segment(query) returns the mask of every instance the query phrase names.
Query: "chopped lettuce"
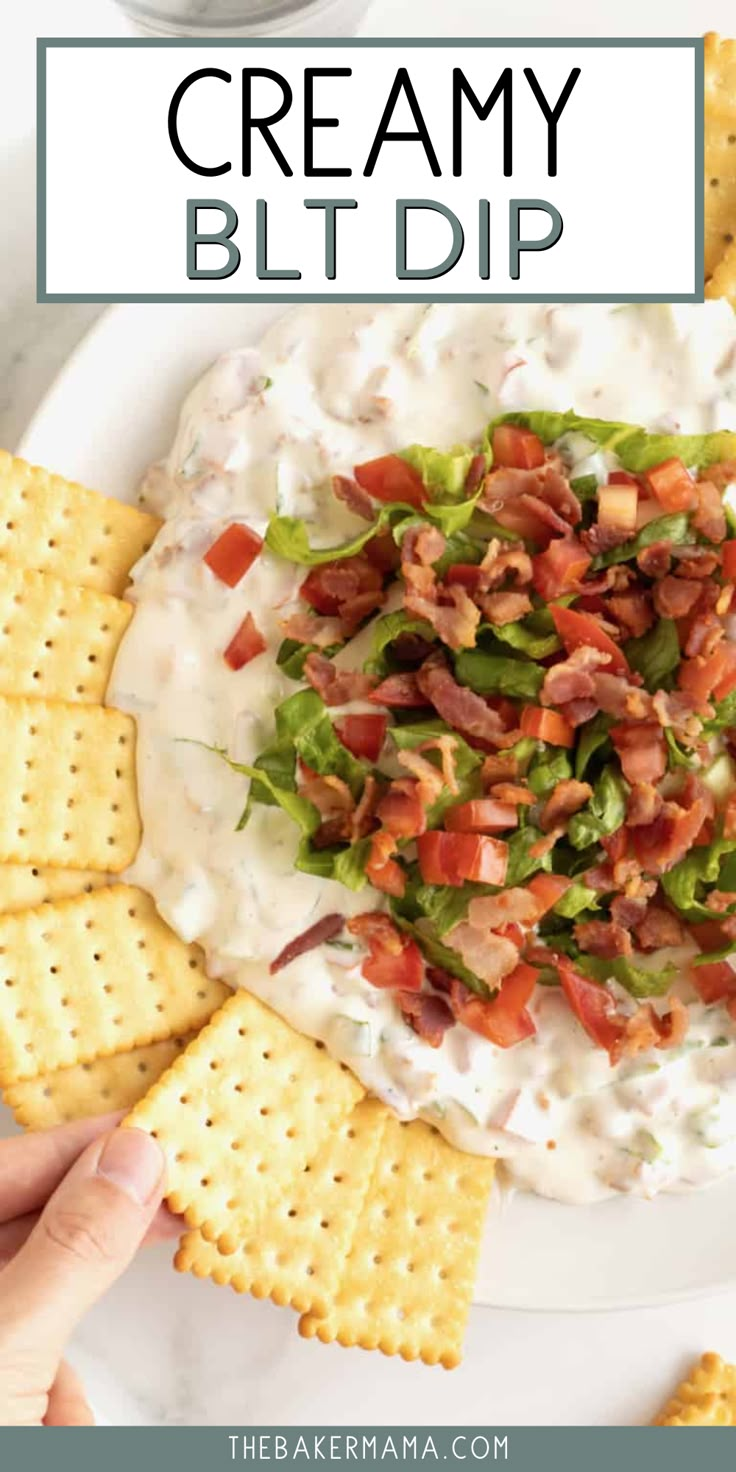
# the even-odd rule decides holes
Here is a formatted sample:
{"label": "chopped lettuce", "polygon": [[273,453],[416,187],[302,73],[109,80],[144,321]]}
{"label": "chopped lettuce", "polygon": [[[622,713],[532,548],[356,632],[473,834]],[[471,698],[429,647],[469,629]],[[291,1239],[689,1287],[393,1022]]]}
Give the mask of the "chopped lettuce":
{"label": "chopped lettuce", "polygon": [[391,668],[387,656],[390,651],[390,646],[402,635],[415,634],[429,641],[434,641],[437,637],[435,629],[427,621],[409,617],[402,608],[377,618],[372,627],[373,634],[370,658],[364,663],[364,669],[369,673],[382,677]]}
{"label": "chopped lettuce", "polygon": [[270,519],[265,537],[268,548],[276,555],[303,566],[316,566],[338,559],[357,555],[371,538],[399,519],[414,514],[413,508],[404,503],[392,503],[382,508],[375,521],[346,543],[320,548],[312,548],[309,539],[308,524],[300,518],[276,515]]}
{"label": "chopped lettuce", "polygon": [[507,839],[508,857],[505,887],[510,888],[521,884],[534,873],[541,870],[548,871],[552,869],[552,855],[549,851],[541,857],[533,856],[530,852],[531,848],[546,836],[530,823],[517,830]]}
{"label": "chopped lettuce", "polygon": [[455,674],[461,684],[468,686],[478,694],[485,696],[497,694],[534,701],[544,680],[544,669],[526,660],[509,658],[489,653],[481,649],[461,651],[455,658]]}
{"label": "chopped lettuce", "polygon": [[578,880],[572,884],[553,908],[554,914],[564,918],[573,919],[586,910],[594,910],[599,908],[599,898],[597,892]]}
{"label": "chopped lettuce", "polygon": [[339,644],[320,650],[316,645],[286,638],[282,642],[276,655],[276,663],[286,676],[296,681],[301,681],[304,676],[304,664],[309,653],[316,652],[329,659],[341,648]]}
{"label": "chopped lettuce", "polygon": [[627,787],[623,779],[612,766],[606,766],[594,786],[593,794],[586,807],[571,817],[568,824],[568,838],[574,848],[583,849],[617,830],[625,820]]}
{"label": "chopped lettuce", "polygon": [[461,501],[446,503],[427,503],[422,514],[415,511],[403,517],[394,524],[393,529],[394,538],[399,545],[410,526],[426,524],[427,520],[434,524],[449,538],[465,530],[473,517],[481,492],[480,488],[473,496]]}
{"label": "chopped lettuce", "polygon": [[636,965],[627,957],[620,956],[609,959],[591,956],[581,952],[575,959],[576,967],[585,975],[602,983],[613,978],[635,998],[642,998],[664,995],[668,990],[678,975],[678,968],[673,964],[650,970]]}
{"label": "chopped lettuce", "polygon": [[680,458],[686,466],[701,469],[719,462],[736,458],[736,433],[728,431],[691,435],[650,433],[641,426],[581,416],[570,410],[562,413],[550,411],[516,412],[504,414],[492,422],[486,435],[490,441],[493,428],[500,423],[514,423],[530,429],[546,444],[554,443],[564,435],[573,432],[581,434],[604,450],[616,455],[623,468],[635,474],[642,473],[672,457]]}
{"label": "chopped lettuce", "polygon": [[[304,835],[309,836],[320,826],[320,815],[315,806],[296,792],[295,787],[293,754],[291,758],[275,746],[260,754],[257,764],[251,765],[237,762],[230,757],[225,749],[198,742],[192,742],[224,761],[231,770],[251,779],[251,793],[256,785],[258,790],[258,800],[267,804],[280,807],[301,829]],[[240,831],[246,826],[251,810],[251,796],[249,792],[248,802],[236,826],[236,831]]]}
{"label": "chopped lettuce", "polygon": [[612,723],[611,718],[602,712],[598,712],[593,718],[581,727],[575,757],[575,777],[579,780],[583,779],[589,763],[597,751],[606,746],[609,742],[608,734]]}
{"label": "chopped lettuce", "polygon": [[629,639],[624,646],[624,652],[631,667],[642,676],[646,688],[651,694],[662,688],[669,688],[668,679],[680,664],[680,650],[676,622],[669,618],[660,618],[654,626],[643,635]]}
{"label": "chopped lettuce", "polygon": [[307,835],[300,842],[295,866],[299,871],[338,882],[353,891],[360,891],[367,882],[365,868],[370,849],[370,839],[366,838],[347,846],[335,846],[317,849],[313,848]]}
{"label": "chopped lettuce", "polygon": [[[415,444],[401,452],[401,457],[418,471],[433,498],[437,492],[441,499],[458,500],[462,498],[468,472],[477,451],[465,446],[458,446],[447,453]],[[491,457],[487,455],[486,459],[487,465]]]}
{"label": "chopped lettuce", "polygon": [[480,636],[491,635],[493,639],[507,645],[534,660],[540,660],[560,649],[560,641],[554,630],[548,610],[544,609],[530,614],[522,620],[501,625],[482,624],[478,632]]}
{"label": "chopped lettuce", "polygon": [[578,500],[582,503],[592,500],[597,496],[599,486],[599,482],[597,476],[593,474],[587,474],[571,479],[570,484]]}
{"label": "chopped lettuce", "polygon": [[661,877],[662,886],[669,900],[687,921],[714,920],[714,912],[705,906],[704,899],[709,887],[728,888],[725,872],[722,876],[722,866],[727,873],[725,861],[736,851],[736,840],[721,837],[706,845],[701,845],[691,849],[687,855]]}
{"label": "chopped lettuce", "polygon": [[666,726],[664,729],[665,738],[668,750],[668,759],[670,767],[683,767],[689,769],[693,768],[694,762],[692,756],[687,753],[679,744],[671,728]]}
{"label": "chopped lettuce", "polygon": [[366,766],[351,754],[337,736],[322,700],[316,692],[310,689],[297,692],[279,705],[275,711],[277,737],[282,744],[291,743],[299,757],[312,769],[322,775],[335,775],[347,782],[356,797],[360,791],[366,776]]}
{"label": "chopped lettuce", "polygon": [[572,765],[568,752],[563,748],[545,746],[532,757],[527,774],[528,784],[533,794],[540,799],[546,797],[559,782],[572,777]]}

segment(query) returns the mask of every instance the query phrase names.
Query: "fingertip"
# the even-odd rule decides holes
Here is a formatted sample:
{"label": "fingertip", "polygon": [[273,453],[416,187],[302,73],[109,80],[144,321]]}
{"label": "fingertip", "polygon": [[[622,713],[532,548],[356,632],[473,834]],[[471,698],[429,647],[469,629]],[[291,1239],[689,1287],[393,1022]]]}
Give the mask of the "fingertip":
{"label": "fingertip", "polygon": [[119,1127],[106,1137],[97,1162],[96,1173],[125,1193],[138,1206],[150,1206],[156,1197],[163,1194],[165,1161],[160,1145],[154,1137],[146,1132],[135,1128]]}

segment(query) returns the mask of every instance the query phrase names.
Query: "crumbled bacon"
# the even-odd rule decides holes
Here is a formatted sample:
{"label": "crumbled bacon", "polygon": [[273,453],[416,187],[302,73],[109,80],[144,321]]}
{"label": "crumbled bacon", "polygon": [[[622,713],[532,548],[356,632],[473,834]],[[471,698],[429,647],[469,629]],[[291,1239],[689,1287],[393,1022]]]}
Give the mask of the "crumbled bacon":
{"label": "crumbled bacon", "polygon": [[415,582],[406,584],[404,595],[404,607],[407,613],[430,623],[444,643],[454,650],[473,647],[476,641],[476,634],[480,619],[480,611],[462,585],[437,583],[430,568],[418,568],[419,573],[432,573],[432,583],[425,592]]}
{"label": "crumbled bacon", "polygon": [[481,769],[481,778],[485,786],[491,786],[500,781],[510,780],[517,776],[518,770],[518,761],[513,752],[499,752],[486,756]]}
{"label": "crumbled bacon", "polygon": [[672,544],[668,541],[664,540],[653,543],[642,549],[637,555],[636,561],[639,569],[643,574],[653,579],[660,579],[668,573],[671,565]]}
{"label": "crumbled bacon", "polygon": [[707,806],[703,798],[697,798],[687,811],[675,802],[666,801],[657,817],[650,826],[633,829],[632,837],[638,861],[643,869],[650,874],[660,874],[668,871],[688,853],[699,833],[707,814]]}
{"label": "crumbled bacon", "polygon": [[589,699],[594,696],[593,672],[609,663],[609,655],[588,646],[581,645],[567,658],[549,667],[546,672],[540,696],[541,703],[545,705],[558,706],[566,706],[568,702],[584,699]]}
{"label": "crumbled bacon", "polygon": [[346,817],[352,814],[355,808],[355,803],[349,787],[345,781],[336,775],[322,775],[311,773],[300,781],[299,790],[301,795],[315,806],[324,821]]}
{"label": "crumbled bacon", "polygon": [[634,534],[634,529],[627,529],[615,524],[604,524],[599,521],[580,533],[580,539],[586,550],[592,557],[608,551],[624,543],[632,538]]}
{"label": "crumbled bacon", "polygon": [[613,920],[607,921],[595,919],[575,924],[574,929],[575,940],[582,951],[607,959],[611,959],[618,956],[628,956],[632,954],[633,948],[630,934],[626,928]]}
{"label": "crumbled bacon", "polygon": [[699,580],[710,578],[715,571],[719,564],[719,555],[712,549],[696,545],[687,546],[673,546],[672,554],[677,564],[675,571],[676,575],[681,577]]}
{"label": "crumbled bacon", "polygon": [[417,683],[426,700],[448,724],[461,733],[498,747],[511,746],[518,740],[519,733],[506,731],[502,716],[471,690],[458,684],[451,673],[442,655],[438,653],[432,655],[417,673]]}
{"label": "crumbled bacon", "polygon": [[294,613],[280,623],[284,636],[298,642],[312,644],[321,649],[342,643],[346,635],[341,618],[315,615],[305,611]]}
{"label": "crumbled bacon", "polygon": [[683,1042],[689,1028],[689,1012],[678,997],[670,996],[668,1000],[669,1011],[662,1015],[658,1014],[649,1002],[640,1006],[634,1014],[625,1021],[621,1035],[614,1044],[610,1052],[612,1064],[618,1063],[623,1057],[632,1057],[651,1048],[666,1049],[678,1046]]}
{"label": "crumbled bacon", "polygon": [[447,1030],[454,1025],[453,1013],[442,997],[430,992],[416,992],[400,990],[395,993],[402,1016],[407,1023],[420,1038],[434,1048],[439,1048]]}
{"label": "crumbled bacon", "polygon": [[410,839],[420,836],[426,831],[426,803],[419,783],[414,777],[394,779],[376,807],[376,816],[384,828],[394,837]]}
{"label": "crumbled bacon", "polygon": [[343,929],[345,921],[343,916],[333,913],[322,918],[300,935],[290,941],[270,964],[269,973],[274,975],[301,955],[336,937]]}
{"label": "crumbled bacon", "polygon": [[401,547],[402,569],[406,566],[418,565],[422,567],[429,567],[443,555],[446,547],[446,540],[440,529],[428,523],[423,523],[418,526],[410,526],[402,540]]}
{"label": "crumbled bacon", "polygon": [[681,945],[687,937],[684,927],[676,915],[659,904],[653,903],[648,905],[644,916],[636,923],[635,933],[638,944],[642,951],[649,952],[664,947]]}
{"label": "crumbled bacon", "polygon": [[526,593],[512,590],[495,592],[483,596],[480,600],[480,605],[483,616],[489,622],[496,625],[501,625],[519,620],[532,611],[532,602]]}
{"label": "crumbled bacon", "polygon": [[419,687],[416,676],[413,672],[405,672],[387,676],[372,692],[369,698],[372,703],[383,705],[389,708],[416,708],[425,706],[428,702]]}
{"label": "crumbled bacon", "polygon": [[[568,525],[577,525],[582,518],[582,507],[556,462],[549,458],[543,465],[531,470],[502,467],[492,470],[486,478],[483,492],[480,501],[482,508],[494,514],[507,503],[517,498],[538,503],[548,511],[553,509]],[[563,533],[568,529],[564,523],[561,529]]]}
{"label": "crumbled bacon", "polygon": [[609,734],[619,757],[624,777],[633,786],[640,783],[656,783],[663,777],[667,764],[667,751],[663,731],[655,721],[639,721],[635,723],[625,723],[612,727]]}
{"label": "crumbled bacon", "polygon": [[580,810],[592,795],[592,787],[586,782],[573,779],[562,779],[555,787],[543,806],[540,819],[540,826],[544,832],[548,832]]}
{"label": "crumbled bacon", "polygon": [[420,753],[428,751],[436,751],[440,757],[443,782],[453,795],[459,794],[459,789],[456,772],[456,763],[457,741],[453,735],[447,733],[429,738],[418,745],[415,749]]}
{"label": "crumbled bacon", "polygon": [[706,702],[699,702],[679,691],[666,692],[659,689],[652,698],[652,709],[662,727],[670,727],[677,740],[690,746],[698,741],[702,733],[702,720],[713,715],[712,707]]}
{"label": "crumbled bacon", "polygon": [[611,674],[607,671],[598,671],[593,676],[593,692],[597,707],[605,713],[619,719],[628,718],[635,720],[642,720],[651,713],[652,699],[648,692],[632,684],[622,676]]}
{"label": "crumbled bacon", "polygon": [[496,930],[508,924],[516,923],[522,926],[534,925],[538,917],[538,906],[532,894],[526,889],[519,887],[513,887],[494,895],[473,898],[470,902],[467,915],[468,923],[476,929],[485,930]]}
{"label": "crumbled bacon", "polygon": [[441,794],[444,786],[444,780],[442,772],[417,750],[401,750],[397,753],[399,762],[417,781],[420,800],[425,807],[431,806]]}
{"label": "crumbled bacon", "polygon": [[473,456],[465,479],[464,486],[466,497],[470,497],[477,491],[483,480],[486,472],[486,455],[481,452]]}
{"label": "crumbled bacon", "polygon": [[366,865],[366,875],[370,883],[381,892],[399,898],[404,896],[406,884],[406,877],[403,868],[393,857],[397,850],[396,838],[384,830],[380,829],[372,835],[369,855]]}
{"label": "crumbled bacon", "polygon": [[684,652],[688,657],[709,656],[725,636],[725,629],[719,618],[713,612],[706,612],[695,617],[691,624],[685,641]]}
{"label": "crumbled bacon", "polygon": [[518,962],[519,952],[510,940],[473,926],[467,921],[463,921],[452,928],[445,938],[445,943],[460,955],[465,964],[473,973],[490,986],[495,986],[514,969]]}
{"label": "crumbled bacon", "polygon": [[374,827],[376,806],[380,795],[380,788],[374,776],[370,773],[366,778],[361,796],[355,809],[350,818],[350,841],[354,842],[366,836]]}
{"label": "crumbled bacon", "polygon": [[616,895],[612,900],[610,909],[612,921],[628,930],[633,930],[645,916],[647,908],[647,901],[645,897],[630,897],[626,895]]}
{"label": "crumbled bacon", "polygon": [[517,587],[524,587],[531,582],[533,570],[532,561],[522,542],[502,542],[497,538],[493,538],[489,542],[483,558],[479,566],[479,590],[485,592],[493,588],[498,588],[508,575],[512,575]]}
{"label": "crumbled bacon", "polygon": [[736,483],[736,460],[728,460],[709,466],[703,473],[703,479],[710,483],[721,493],[725,491],[729,485]]}
{"label": "crumbled bacon", "polygon": [[654,622],[650,595],[637,587],[618,594],[612,594],[608,600],[608,607],[628,637],[638,637],[647,632]]}
{"label": "crumbled bacon", "polygon": [[530,847],[529,852],[530,857],[537,859],[543,859],[554,847],[558,840],[564,836],[566,832],[566,824],[559,824],[553,828],[543,837],[539,839]]}
{"label": "crumbled bacon", "polygon": [[507,782],[499,782],[491,785],[489,792],[494,799],[507,804],[532,806],[535,801],[534,795],[526,786]]}
{"label": "crumbled bacon", "polygon": [[304,674],[308,682],[328,706],[338,706],[354,700],[366,699],[375,688],[376,680],[358,670],[338,669],[332,661],[316,652],[310,652],[306,657],[304,664]]}
{"label": "crumbled bacon", "polygon": [[684,618],[691,612],[698,600],[701,592],[700,584],[694,580],[668,575],[655,584],[653,594],[655,607],[659,616],[677,619]]}
{"label": "crumbled bacon", "polygon": [[698,481],[696,488],[698,500],[697,508],[691,518],[691,524],[698,533],[713,543],[720,543],[726,538],[726,519],[719,490],[710,478]]}
{"label": "crumbled bacon", "polygon": [[331,484],[333,493],[337,499],[347,506],[349,510],[361,518],[370,522],[374,519],[374,508],[372,500],[368,494],[353,478],[342,475],[333,475]]}
{"label": "crumbled bacon", "polygon": [[633,785],[627,800],[626,821],[628,827],[646,826],[652,823],[662,809],[663,799],[656,787],[650,782],[638,782]]}

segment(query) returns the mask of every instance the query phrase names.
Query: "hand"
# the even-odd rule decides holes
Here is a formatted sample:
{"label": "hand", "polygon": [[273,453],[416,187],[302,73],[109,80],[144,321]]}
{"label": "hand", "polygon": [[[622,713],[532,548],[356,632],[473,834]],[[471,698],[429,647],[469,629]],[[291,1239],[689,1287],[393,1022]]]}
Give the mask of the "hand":
{"label": "hand", "polygon": [[119,1117],[109,1116],[103,1119],[79,1121],[54,1130],[0,1141],[0,1425],[89,1425],[94,1422],[81,1385],[62,1357],[69,1337],[84,1314],[126,1268],[145,1236],[171,1235],[174,1219],[159,1211],[164,1185],[164,1161],[158,1142],[139,1130],[111,1128]]}

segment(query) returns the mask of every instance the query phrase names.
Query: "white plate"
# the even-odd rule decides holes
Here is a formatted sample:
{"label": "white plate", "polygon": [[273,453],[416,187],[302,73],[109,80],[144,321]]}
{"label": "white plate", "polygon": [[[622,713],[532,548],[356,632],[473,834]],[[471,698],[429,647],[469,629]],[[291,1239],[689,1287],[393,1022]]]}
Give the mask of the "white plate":
{"label": "white plate", "polygon": [[[660,1197],[649,1203],[622,1197],[590,1207],[568,1207],[523,1194],[495,1203],[489,1219],[476,1290],[476,1301],[500,1307],[570,1311],[643,1306],[701,1294],[736,1281],[736,1178],[705,1191]],[[207,305],[120,306],[105,313],[67,364],[29,426],[20,450],[26,457],[123,499],[130,498],[145,466],[169,447],[182,395],[217,354],[236,345],[255,342],[283,307],[262,305]]]}

